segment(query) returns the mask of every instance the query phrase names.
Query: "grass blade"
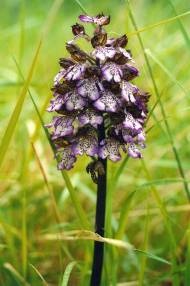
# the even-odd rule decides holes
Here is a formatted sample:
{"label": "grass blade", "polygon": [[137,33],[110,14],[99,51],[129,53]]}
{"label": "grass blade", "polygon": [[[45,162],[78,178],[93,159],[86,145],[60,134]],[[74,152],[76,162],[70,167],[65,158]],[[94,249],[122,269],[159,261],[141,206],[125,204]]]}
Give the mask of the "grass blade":
{"label": "grass blade", "polygon": [[[177,18],[177,23],[178,21],[179,27],[186,43],[189,48],[190,48],[190,39],[188,34],[180,18]],[[171,7],[173,11],[176,16],[177,17],[178,15],[175,7],[171,0],[167,0],[167,1]]]}
{"label": "grass blade", "polygon": [[73,269],[76,264],[76,261],[72,261],[74,262],[70,262],[67,266],[63,275],[63,279],[61,285],[62,286],[67,286],[69,281],[70,276]]}
{"label": "grass blade", "polygon": [[[149,25],[145,27],[139,29],[135,29],[135,31],[130,33],[127,33],[128,37],[135,35],[137,35],[141,33],[149,30],[160,26],[163,25],[170,23],[179,19],[186,16],[190,15],[190,11],[187,11],[187,12],[180,14],[174,17],[171,17],[171,18],[160,21],[151,25]],[[128,0],[126,0],[128,2],[129,4]]]}
{"label": "grass blade", "polygon": [[47,282],[45,280],[41,274],[38,270],[34,265],[30,264],[30,265],[40,278],[44,286],[48,286]]}
{"label": "grass blade", "polygon": [[32,78],[39,54],[42,42],[40,41],[37,47],[30,69],[27,77],[18,100],[15,107],[8,124],[0,145],[0,168],[1,166],[4,158],[7,151],[17,123],[21,113],[24,101],[25,100],[28,88],[32,79]]}

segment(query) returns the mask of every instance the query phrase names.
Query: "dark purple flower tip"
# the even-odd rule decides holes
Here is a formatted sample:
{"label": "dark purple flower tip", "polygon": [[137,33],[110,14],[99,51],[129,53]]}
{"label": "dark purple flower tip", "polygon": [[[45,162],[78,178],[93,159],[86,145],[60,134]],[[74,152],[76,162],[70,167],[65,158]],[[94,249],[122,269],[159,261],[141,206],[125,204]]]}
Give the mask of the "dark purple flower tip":
{"label": "dark purple flower tip", "polygon": [[76,36],[85,35],[85,31],[84,26],[81,25],[77,23],[76,24],[72,26],[72,31],[75,37]]}
{"label": "dark purple flower tip", "polygon": [[118,111],[121,105],[121,103],[117,96],[114,95],[111,91],[107,90],[106,89],[103,93],[102,91],[102,96],[92,104],[97,108],[97,109],[101,111],[114,112]]}
{"label": "dark purple flower tip", "polygon": [[142,154],[141,153],[135,144],[130,144],[128,148],[128,155],[133,158],[142,158]]}
{"label": "dark purple flower tip", "polygon": [[123,68],[124,78],[125,80],[129,81],[133,79],[138,76],[139,76],[139,72],[138,69],[133,66],[129,65],[130,64],[125,64]]}
{"label": "dark purple flower tip", "polygon": [[59,93],[55,98],[50,101],[50,104],[48,108],[47,109],[48,112],[58,111],[62,109],[64,103],[64,99],[63,95],[59,95]]}
{"label": "dark purple flower tip", "polygon": [[58,138],[61,137],[71,135],[73,134],[74,128],[72,125],[74,120],[75,120],[75,116],[71,115],[64,115],[62,116],[55,116],[53,119],[52,123],[47,126],[49,129],[49,127],[53,127],[54,129],[52,137],[53,140]]}
{"label": "dark purple flower tip", "polygon": [[96,57],[96,58],[102,60],[100,61],[104,61],[108,58],[112,59],[116,53],[116,50],[112,47],[105,47],[99,46],[93,51],[92,55]]}
{"label": "dark purple flower tip", "polygon": [[103,159],[107,158],[114,162],[120,161],[121,157],[119,149],[121,147],[121,143],[116,140],[117,139],[112,138],[108,138],[101,142],[101,146],[99,148],[99,154],[98,152],[99,157]]}
{"label": "dark purple flower tip", "polygon": [[142,126],[137,119],[134,118],[131,113],[127,112],[126,111],[125,121],[124,119],[123,124],[124,128],[128,129],[134,132],[138,132],[142,130]]}
{"label": "dark purple flower tip", "polygon": [[97,80],[90,78],[82,80],[77,83],[77,88],[78,92],[82,97],[86,97],[92,100],[93,101],[99,98],[100,96],[100,90],[104,89],[103,88],[101,84]]}
{"label": "dark purple flower tip", "polygon": [[82,78],[83,78],[87,65],[85,64],[75,64],[75,65],[70,67],[66,70],[64,74],[64,78],[69,81],[74,80],[72,81],[77,80],[78,80]]}
{"label": "dark purple flower tip", "polygon": [[72,150],[74,154],[75,155],[80,155],[87,154],[87,155],[92,157],[98,154],[98,141],[96,136],[90,133],[84,136],[78,136],[78,137],[75,143],[74,142],[72,146]]}
{"label": "dark purple flower tip", "polygon": [[88,109],[86,110],[78,116],[78,119],[82,127],[83,126],[89,124],[96,128],[97,128],[97,126],[101,124],[103,122],[103,118],[100,114],[100,113],[92,109]]}
{"label": "dark purple flower tip", "polygon": [[127,46],[128,40],[128,39],[126,35],[124,33],[124,35],[116,39],[115,40],[115,46],[125,48],[126,44]]}
{"label": "dark purple flower tip", "polygon": [[60,58],[59,61],[60,66],[64,68],[65,69],[69,68],[69,67],[74,65],[75,63],[72,59],[62,58]]}
{"label": "dark purple flower tip", "polygon": [[126,81],[122,81],[121,84],[121,94],[124,99],[128,102],[134,103],[136,100],[134,96],[134,94],[138,93],[139,89],[137,87]]}
{"label": "dark purple flower tip", "polygon": [[122,66],[120,66],[113,62],[109,62],[104,65],[102,69],[102,73],[104,77],[107,81],[111,81],[112,79],[116,82],[120,82],[122,78],[123,74],[121,67]]}
{"label": "dark purple flower tip", "polygon": [[71,92],[66,94],[64,98],[65,102],[65,106],[66,110],[70,111],[77,110],[81,110],[85,107],[87,103],[86,100],[79,95],[76,89],[75,89]]}
{"label": "dark purple flower tip", "polygon": [[74,156],[70,147],[71,146],[66,146],[68,147],[65,147],[63,151],[61,151],[56,155],[60,158],[61,158],[58,164],[58,169],[60,170],[67,169],[65,170],[70,170],[73,166],[74,162],[76,161],[76,157]]}

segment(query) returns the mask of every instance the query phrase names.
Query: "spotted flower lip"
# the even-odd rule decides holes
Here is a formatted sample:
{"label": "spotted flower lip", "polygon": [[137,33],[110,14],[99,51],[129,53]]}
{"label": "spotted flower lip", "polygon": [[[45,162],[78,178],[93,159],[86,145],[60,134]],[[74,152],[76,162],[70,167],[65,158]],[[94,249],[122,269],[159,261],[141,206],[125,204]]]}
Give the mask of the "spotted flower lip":
{"label": "spotted flower lip", "polygon": [[69,111],[78,110],[82,110],[86,105],[87,104],[84,98],[81,97],[78,93],[76,89],[72,91],[73,92],[67,93],[64,97],[64,101],[66,110]]}
{"label": "spotted flower lip", "polygon": [[47,111],[51,112],[55,111],[59,111],[63,106],[64,102],[64,98],[63,96],[58,94],[55,98],[50,101],[50,104],[48,108],[47,107]]}
{"label": "spotted flower lip", "polygon": [[78,92],[82,97],[86,97],[93,101],[99,98],[100,96],[100,92],[103,88],[102,84],[95,79],[91,78],[86,78],[88,79],[84,79],[77,83],[77,88]]}
{"label": "spotted flower lip", "polygon": [[142,158],[142,154],[141,153],[135,144],[130,144],[128,148],[128,155],[133,158]]}
{"label": "spotted flower lip", "polygon": [[75,156],[74,156],[72,151],[70,147],[68,146],[69,147],[65,147],[62,151],[57,153],[57,157],[58,155],[61,159],[59,160],[58,158],[59,163],[58,164],[58,170],[64,170],[62,169],[70,170],[73,166],[74,162],[75,164],[76,158]]}
{"label": "spotted flower lip", "polygon": [[74,144],[73,142],[72,148],[71,146],[74,155],[80,155],[87,154],[89,156],[93,156],[97,155],[98,151],[98,141],[96,136],[92,134],[87,134],[89,135],[80,136],[76,142]]}
{"label": "spotted flower lip", "polygon": [[110,59],[114,57],[116,53],[116,50],[112,47],[104,47],[100,46],[98,47],[93,51],[92,55],[96,57],[98,59],[102,61],[104,61],[108,58]]}
{"label": "spotted flower lip", "polygon": [[123,122],[123,126],[127,129],[131,130],[135,132],[140,131],[142,130],[142,126],[141,125],[138,121],[138,120],[133,117],[128,111],[126,114],[125,120]]}
{"label": "spotted flower lip", "polygon": [[[56,113],[51,122],[45,126],[50,130],[50,136],[55,147],[59,170],[69,170],[73,167],[78,155],[86,155],[92,158],[95,163],[97,160],[108,159],[115,163],[120,160],[122,156],[122,151],[126,153],[133,158],[142,158],[141,149],[145,148],[146,135],[145,132],[145,127],[148,110],[147,106],[149,98],[149,94],[140,90],[132,81],[139,75],[139,71],[133,64],[132,53],[126,49],[128,38],[124,35],[111,39],[105,29],[105,25],[109,24],[111,17],[100,14],[94,17],[86,15],[80,15],[79,18],[82,22],[95,24],[95,29],[92,36],[87,35],[83,26],[77,23],[72,26],[73,39],[66,42],[66,49],[69,54],[68,58],[61,57],[59,61],[60,70],[54,79],[54,84],[52,89],[53,97],[47,110]],[[93,50],[89,52],[84,51],[76,44],[79,37],[91,44]],[[104,140],[100,135],[102,128],[105,132]]]}
{"label": "spotted flower lip", "polygon": [[75,121],[75,116],[70,115],[66,116],[57,116],[53,117],[53,121],[45,127],[52,128],[53,126],[54,130],[52,134],[52,138],[53,140],[58,138],[61,137],[71,135],[73,134],[74,129],[73,124],[72,126],[74,119]]}
{"label": "spotted flower lip", "polygon": [[111,161],[116,162],[120,160],[121,158],[121,156],[119,148],[121,147],[121,143],[120,143],[116,140],[113,138],[108,138],[110,139],[106,139],[102,141],[101,141],[98,155],[99,155],[100,158],[104,159],[108,157]]}
{"label": "spotted flower lip", "polygon": [[100,111],[115,112],[117,112],[119,109],[121,105],[121,103],[119,99],[111,92],[107,90],[106,90],[102,93],[101,97],[94,102],[93,105],[95,107]]}
{"label": "spotted flower lip", "polygon": [[106,63],[102,68],[102,73],[105,79],[108,81],[114,80],[116,82],[120,82],[123,76],[123,72],[120,66],[113,62],[108,62],[110,63]]}
{"label": "spotted flower lip", "polygon": [[91,108],[87,109],[82,113],[78,116],[79,121],[82,127],[83,126],[89,124],[94,127],[97,128],[97,126],[101,124],[103,122],[103,118],[100,113]]}
{"label": "spotted flower lip", "polygon": [[138,93],[139,89],[134,85],[126,81],[122,81],[121,84],[121,94],[124,99],[128,102],[135,103],[136,100],[134,95]]}
{"label": "spotted flower lip", "polygon": [[86,69],[87,66],[84,64],[76,64],[70,67],[65,71],[63,75],[65,79],[69,81],[72,80],[77,80],[81,79],[84,75],[84,73]]}

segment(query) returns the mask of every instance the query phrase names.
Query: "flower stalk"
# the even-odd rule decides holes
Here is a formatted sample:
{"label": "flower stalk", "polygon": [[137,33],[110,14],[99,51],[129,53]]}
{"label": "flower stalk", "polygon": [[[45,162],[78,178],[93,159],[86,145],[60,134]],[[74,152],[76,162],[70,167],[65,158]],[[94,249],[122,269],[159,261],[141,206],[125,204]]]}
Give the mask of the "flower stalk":
{"label": "flower stalk", "polygon": [[[104,170],[103,174],[98,174],[97,194],[96,211],[95,228],[95,232],[101,236],[104,236],[105,217],[106,205],[106,201],[107,179],[107,161],[106,159],[98,158],[98,160],[102,165]],[[96,241],[94,243],[94,252],[92,268],[91,280],[90,285],[93,286],[99,286],[101,282],[101,278],[103,265],[104,249],[104,243]],[[105,132],[104,123],[103,123],[99,126],[98,131],[98,137],[99,143],[100,141],[105,139]]]}

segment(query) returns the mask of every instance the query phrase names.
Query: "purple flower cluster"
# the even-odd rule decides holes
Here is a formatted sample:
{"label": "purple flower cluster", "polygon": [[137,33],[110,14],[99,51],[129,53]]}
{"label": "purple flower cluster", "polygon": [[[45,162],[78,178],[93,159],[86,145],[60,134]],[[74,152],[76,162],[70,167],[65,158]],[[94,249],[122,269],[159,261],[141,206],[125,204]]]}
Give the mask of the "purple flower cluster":
{"label": "purple flower cluster", "polygon": [[[76,160],[76,156],[86,154],[94,159],[98,157],[103,159],[107,158],[115,162],[121,159],[121,151],[127,152],[130,157],[137,158],[142,158],[140,149],[145,147],[145,137],[144,126],[147,114],[147,103],[149,98],[148,94],[140,91],[138,87],[130,82],[139,75],[139,71],[133,66],[133,62],[130,51],[125,49],[128,41],[126,35],[116,38],[108,38],[107,34],[104,28],[110,21],[110,17],[102,15],[94,17],[82,15],[78,18],[83,22],[92,23],[96,25],[92,38],[87,35],[83,26],[77,23],[71,27],[74,35],[74,39],[66,43],[66,49],[70,54],[70,58],[61,58],[60,63],[61,69],[54,79],[53,94],[54,96],[48,108],[48,112],[56,112],[58,115],[54,117],[51,123],[46,126],[51,129],[51,137],[56,146],[58,159],[59,159],[58,169],[71,169]],[[87,53],[80,49],[76,43],[77,39],[81,37],[92,44],[93,50],[91,53]],[[105,139],[99,142],[98,137],[98,126],[104,123],[106,135]]]}

